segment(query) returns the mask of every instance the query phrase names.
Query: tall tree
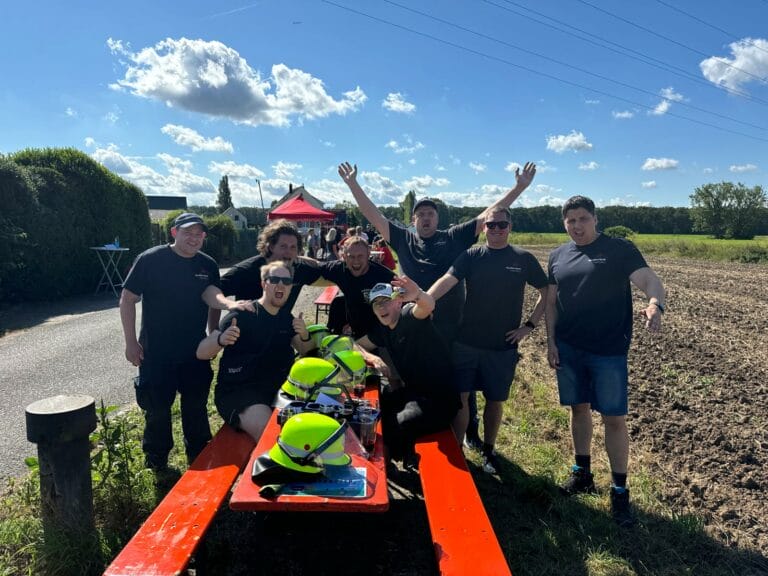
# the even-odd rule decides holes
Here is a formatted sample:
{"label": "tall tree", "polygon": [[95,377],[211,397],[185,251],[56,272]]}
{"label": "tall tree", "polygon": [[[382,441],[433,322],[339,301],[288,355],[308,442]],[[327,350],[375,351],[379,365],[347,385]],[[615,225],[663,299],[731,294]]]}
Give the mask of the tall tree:
{"label": "tall tree", "polygon": [[710,234],[717,238],[726,238],[749,239],[753,238],[757,229],[761,212],[766,203],[766,196],[761,186],[749,188],[741,183],[723,182],[719,183],[710,183],[695,189],[694,193],[690,195],[692,206],[692,219],[695,230]]}
{"label": "tall tree", "polygon": [[233,207],[232,199],[228,181],[228,175],[223,175],[219,183],[217,202],[217,206],[220,213],[222,213],[231,207]]}
{"label": "tall tree", "polygon": [[416,202],[416,196],[414,191],[410,190],[406,195],[400,205],[403,211],[403,221],[406,225],[410,224],[412,218],[413,208]]}

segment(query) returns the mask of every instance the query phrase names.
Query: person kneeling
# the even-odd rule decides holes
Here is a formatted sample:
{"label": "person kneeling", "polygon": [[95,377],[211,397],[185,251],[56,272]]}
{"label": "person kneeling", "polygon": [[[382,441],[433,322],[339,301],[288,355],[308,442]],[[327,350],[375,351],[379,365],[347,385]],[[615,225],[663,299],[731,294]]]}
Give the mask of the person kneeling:
{"label": "person kneeling", "polygon": [[412,467],[416,461],[414,443],[421,436],[449,428],[460,407],[459,394],[454,390],[449,350],[432,323],[431,314],[435,306],[434,299],[420,289],[413,280],[403,276],[392,280],[392,284],[380,283],[371,288],[368,299],[379,322],[367,334],[356,341],[367,361],[387,376],[388,370],[386,363],[370,351],[378,347],[386,348],[403,383],[398,389],[383,389],[381,399],[383,437],[391,459],[402,460],[407,467]]}
{"label": "person kneeling", "polygon": [[225,422],[237,429],[243,430],[258,441],[271,415],[273,399],[287,376],[295,357],[294,348],[303,354],[313,346],[301,313],[296,319],[284,306],[288,299],[293,281],[288,265],[280,260],[261,267],[263,294],[254,304],[255,312],[236,311],[224,316],[218,328],[198,344],[197,357],[201,359],[213,358],[223,349],[215,392],[216,407]]}

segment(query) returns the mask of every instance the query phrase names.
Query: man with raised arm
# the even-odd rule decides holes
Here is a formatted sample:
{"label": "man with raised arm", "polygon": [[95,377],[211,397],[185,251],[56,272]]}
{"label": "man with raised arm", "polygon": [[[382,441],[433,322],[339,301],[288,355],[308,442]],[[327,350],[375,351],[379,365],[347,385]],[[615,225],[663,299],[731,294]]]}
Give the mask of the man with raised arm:
{"label": "man with raised arm", "polygon": [[[195,355],[198,342],[205,336],[206,318],[209,308],[218,310],[253,309],[251,302],[229,300],[221,293],[218,266],[214,260],[200,251],[208,230],[200,215],[185,212],[177,217],[171,230],[174,243],[148,249],[137,257],[125,280],[120,301],[120,312],[125,341],[125,357],[140,370],[135,382],[136,399],[145,416],[145,427],[142,445],[147,465],[156,470],[166,469],[169,452],[173,446],[171,408],[177,392],[181,395],[181,417],[187,458],[190,464],[211,438],[207,412],[207,401],[212,375],[210,362],[198,360]],[[142,315],[140,336],[136,338],[136,304],[142,299]]]}
{"label": "man with raised arm", "polygon": [[627,356],[632,336],[633,318],[631,284],[637,286],[650,299],[642,312],[647,330],[659,332],[665,304],[665,293],[662,283],[635,246],[627,240],[605,236],[597,231],[597,220],[593,200],[582,196],[573,196],[562,207],[564,228],[572,240],[550,252],[548,268],[550,286],[547,294],[546,321],[548,336],[548,362],[556,371],[561,406],[570,406],[575,461],[569,478],[560,488],[567,495],[595,492],[595,486],[591,469],[592,409],[600,413],[604,425],[605,445],[612,473],[611,506],[613,518],[621,526],[632,525],[634,520],[629,501],[629,491],[626,486],[629,450],[629,437],[626,422],[628,407],[628,375]]}
{"label": "man with raised arm", "polygon": [[[521,172],[519,166],[515,172],[516,185],[500,199],[473,220],[452,226],[445,230],[438,230],[438,215],[436,202],[428,198],[423,198],[416,202],[413,213],[413,222],[416,229],[415,233],[386,218],[371,201],[357,182],[357,166],[346,162],[339,165],[338,172],[351,191],[363,215],[378,231],[384,240],[390,244],[397,254],[403,274],[414,280],[424,291],[446,273],[460,253],[469,248],[476,242],[486,219],[496,208],[508,208],[532,182],[536,173],[535,163],[527,162]],[[438,301],[434,316],[435,326],[450,346],[455,337],[461,318],[465,295],[463,283],[459,283]],[[480,443],[476,419],[474,414],[468,432],[468,439],[474,446],[479,448]]]}

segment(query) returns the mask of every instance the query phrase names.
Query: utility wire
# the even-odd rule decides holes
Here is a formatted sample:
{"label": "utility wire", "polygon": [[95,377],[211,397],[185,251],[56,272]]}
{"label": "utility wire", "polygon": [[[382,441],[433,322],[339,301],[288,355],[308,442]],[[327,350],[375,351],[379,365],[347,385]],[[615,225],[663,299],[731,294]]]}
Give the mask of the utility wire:
{"label": "utility wire", "polygon": [[679,101],[675,101],[643,88],[626,83],[556,59],[476,31],[430,14],[412,8],[391,0],[381,0],[384,2],[408,11],[474,35],[481,38],[495,42],[502,45],[540,58],[556,64],[605,81],[649,95],[655,98],[661,97],[662,99],[674,101],[681,106],[749,127],[764,131],[768,131],[766,127],[739,120],[735,118]]}
{"label": "utility wire", "polygon": [[[711,56],[703,52],[691,47],[672,38],[663,35],[657,32],[611,12],[593,4],[585,0],[575,0],[609,16],[662,39],[702,56],[706,58],[711,58]],[[719,62],[737,71],[754,78],[762,83],[765,83],[764,79],[741,68],[731,65],[723,58],[715,57]]]}
{"label": "utility wire", "polygon": [[[491,55],[435,36],[361,11],[350,7],[339,4],[331,0],[320,0],[324,3],[375,21],[434,41],[494,61],[502,63],[515,68],[590,92],[627,103],[648,110],[653,110],[653,107],[613,94],[588,86],[571,81],[512,62],[503,58]],[[668,111],[666,115],[725,132],[763,142],[768,142],[768,138],[753,135],[713,124]]]}
{"label": "utility wire", "polygon": [[[508,7],[500,5],[491,0],[482,0],[483,2],[519,16],[528,19],[604,49],[687,79],[716,90],[724,90],[729,93],[768,106],[768,100],[754,96],[745,91],[725,86],[719,85],[706,81],[682,68],[655,58],[644,53],[617,43],[552,17],[536,11],[511,0],[501,0],[509,4],[520,8],[526,12],[518,11]],[[532,13],[563,26],[565,29],[533,17],[528,12]],[[587,36],[586,38],[570,31],[569,28]],[[590,39],[595,38],[601,42]],[[605,45],[599,42],[610,44]]]}
{"label": "utility wire", "polygon": [[741,41],[754,47],[764,52],[768,53],[768,51],[755,43],[737,36],[717,26],[702,19],[663,0],[657,0],[655,1],[670,9],[686,16],[689,18],[694,20],[727,36],[738,41]]}

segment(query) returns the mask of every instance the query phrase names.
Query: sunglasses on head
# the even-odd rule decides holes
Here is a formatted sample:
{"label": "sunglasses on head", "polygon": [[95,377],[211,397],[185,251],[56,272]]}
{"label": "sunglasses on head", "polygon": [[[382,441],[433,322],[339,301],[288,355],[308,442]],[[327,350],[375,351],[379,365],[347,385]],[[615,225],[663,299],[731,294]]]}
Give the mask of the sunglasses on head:
{"label": "sunglasses on head", "polygon": [[265,280],[270,284],[276,285],[281,283],[285,285],[290,285],[294,282],[291,277],[272,276],[268,276]]}
{"label": "sunglasses on head", "polygon": [[509,222],[505,220],[506,221],[498,221],[486,222],[485,224],[487,228],[492,230],[498,228],[501,230],[508,228],[510,223]]}

